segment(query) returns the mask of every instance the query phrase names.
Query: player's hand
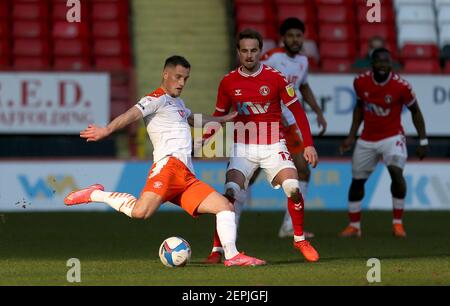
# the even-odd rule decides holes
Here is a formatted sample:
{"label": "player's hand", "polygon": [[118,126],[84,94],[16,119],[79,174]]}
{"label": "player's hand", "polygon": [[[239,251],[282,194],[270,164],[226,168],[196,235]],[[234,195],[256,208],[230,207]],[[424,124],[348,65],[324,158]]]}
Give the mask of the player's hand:
{"label": "player's hand", "polygon": [[339,151],[341,155],[350,150],[352,147],[355,140],[355,138],[353,137],[347,137],[342,143],[339,148]]}
{"label": "player's hand", "polygon": [[313,146],[309,146],[305,148],[304,153],[304,157],[307,162],[314,168],[317,166],[318,162],[318,155],[314,147]]}
{"label": "player's hand", "polygon": [[317,116],[317,122],[320,129],[321,129],[318,135],[319,136],[323,136],[325,134],[327,127],[327,123],[323,115],[324,114],[321,114]]}
{"label": "player's hand", "polygon": [[235,111],[235,112],[230,113],[226,115],[219,117],[217,117],[218,121],[218,122],[222,123],[235,121],[234,120],[234,119],[238,114],[239,113]]}
{"label": "player's hand", "polygon": [[81,138],[85,138],[87,142],[100,140],[106,137],[110,134],[107,128],[105,127],[100,127],[93,124],[89,124],[87,128],[79,133]]}
{"label": "player's hand", "polygon": [[418,146],[416,150],[416,153],[420,160],[423,160],[427,155],[428,150],[428,146]]}

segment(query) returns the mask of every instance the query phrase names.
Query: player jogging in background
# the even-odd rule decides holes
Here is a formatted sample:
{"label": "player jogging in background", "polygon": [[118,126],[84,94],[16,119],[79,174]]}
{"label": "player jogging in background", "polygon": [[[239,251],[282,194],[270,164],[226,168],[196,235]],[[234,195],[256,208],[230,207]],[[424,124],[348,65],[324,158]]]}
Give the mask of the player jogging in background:
{"label": "player jogging in background", "polygon": [[421,160],[426,156],[428,143],[426,136],[425,122],[411,85],[397,74],[392,72],[392,60],[389,50],[380,47],[372,52],[372,70],[358,76],[354,79],[354,88],[358,99],[353,114],[353,118],[349,135],[343,142],[340,148],[341,153],[349,150],[354,143],[360,125],[364,120],[364,127],[360,137],[357,141],[354,149],[352,163],[352,181],[348,195],[350,224],[340,233],[340,237],[361,237],[361,205],[364,195],[364,187],[365,183],[375,168],[380,158],[384,161],[392,180],[391,187],[393,210],[393,235],[397,237],[407,237],[402,222],[407,185],[403,175],[403,171],[407,158],[407,150],[404,132],[401,122],[401,112],[404,105],[410,110],[413,123],[420,139],[420,144],[416,151],[418,156]]}
{"label": "player jogging in background", "polygon": [[[308,83],[308,58],[301,54],[304,40],[305,26],[303,22],[297,18],[294,17],[285,19],[280,27],[280,34],[282,38],[284,46],[283,48],[274,48],[262,56],[261,62],[276,69],[285,75],[290,83],[292,83],[297,91],[297,95],[302,97],[303,99],[317,115],[317,122],[321,130],[319,136],[323,135],[326,131],[327,123],[310,87]],[[300,183],[300,191],[305,199],[310,178],[311,173],[308,164],[303,155],[304,147],[300,132],[293,115],[289,109],[282,103],[282,109],[283,123],[285,126],[285,132],[286,144],[297,169]],[[279,230],[279,238],[290,237],[294,235],[292,222],[287,209],[282,224]],[[304,233],[306,238],[312,238],[315,234],[305,231]]]}
{"label": "player jogging in background", "polygon": [[[102,185],[96,184],[84,189],[70,193],[64,200],[66,205],[75,205],[92,202],[102,202],[132,218],[145,219],[151,217],[154,213],[164,202],[169,201],[180,206],[192,216],[208,213],[216,215],[217,231],[220,238],[224,243],[225,259],[225,266],[251,266],[262,265],[266,262],[238,252],[235,244],[237,232],[233,205],[223,196],[217,192],[211,187],[195,177],[191,159],[192,139],[189,124],[193,125],[193,115],[185,106],[183,101],[179,97],[189,77],[190,71],[190,64],[186,59],[180,56],[172,56],[165,61],[161,86],[152,93],[142,98],[137,104],[115,119],[105,127],[90,125],[79,135],[89,141],[98,141],[134,122],[143,118],[150,138],[154,147],[154,162],[150,171],[145,185],[139,199],[129,194],[117,192],[105,192]],[[221,122],[231,121],[236,114],[219,117],[202,116],[202,124],[212,121]]]}
{"label": "player jogging in background", "polygon": [[[250,178],[259,167],[263,169],[270,184],[275,188],[282,187],[288,198],[287,202],[288,208],[294,227],[294,245],[304,256],[306,260],[313,262],[319,260],[319,254],[305,238],[303,232],[304,204],[296,168],[288,151],[281,126],[281,100],[291,110],[302,133],[305,146],[304,154],[306,159],[314,168],[319,160],[314,146],[307,118],[296,95],[294,88],[279,71],[260,63],[260,58],[262,46],[262,37],[258,32],[251,30],[246,30],[238,34],[237,48],[241,66],[224,77],[220,83],[214,116],[222,116],[228,114],[231,108],[238,111],[238,115],[235,119],[235,136],[232,154],[226,175],[225,194],[234,205],[235,210],[240,210],[242,206],[239,197],[243,190],[247,189]],[[205,262],[210,263],[221,263],[222,251],[222,245],[220,237],[216,233],[212,252]],[[238,126],[246,127],[240,130]],[[237,225],[240,218],[236,218]]]}

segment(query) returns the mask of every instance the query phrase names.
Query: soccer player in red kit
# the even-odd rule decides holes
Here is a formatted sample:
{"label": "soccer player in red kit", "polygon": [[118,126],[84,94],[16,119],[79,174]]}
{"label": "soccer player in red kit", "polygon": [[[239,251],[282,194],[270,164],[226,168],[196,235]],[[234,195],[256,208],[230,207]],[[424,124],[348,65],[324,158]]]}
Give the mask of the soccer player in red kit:
{"label": "soccer player in red kit", "polygon": [[364,185],[370,175],[373,171],[381,157],[386,165],[392,180],[391,187],[393,210],[393,234],[397,237],[407,237],[402,222],[402,218],[407,185],[402,172],[407,159],[407,151],[404,132],[401,123],[401,113],[403,106],[407,106],[411,113],[413,123],[421,140],[417,152],[418,158],[423,159],[426,155],[428,143],[424,120],[411,85],[397,74],[392,72],[392,60],[389,50],[380,47],[372,52],[372,70],[360,75],[355,78],[354,85],[357,101],[349,134],[340,147],[341,153],[349,150],[355,141],[357,132],[363,120],[364,126],[362,133],[355,146],[352,162],[352,181],[348,195],[350,224],[340,233],[340,237],[361,237],[361,205],[364,195]]}
{"label": "soccer player in red kit", "polygon": [[[279,71],[260,63],[260,58],[262,46],[262,37],[258,32],[251,30],[245,30],[238,35],[237,49],[241,66],[237,69],[232,71],[223,78],[220,84],[217,98],[215,116],[221,116],[228,113],[232,107],[239,114],[235,119],[235,134],[233,151],[226,174],[225,195],[233,203],[242,190],[246,189],[254,171],[260,167],[264,170],[268,180],[274,188],[282,187],[288,198],[288,208],[294,228],[294,247],[300,250],[307,261],[313,262],[319,260],[319,254],[305,238],[303,232],[304,202],[300,190],[298,174],[286,145],[281,124],[281,100],[294,115],[296,122],[302,133],[305,148],[304,153],[305,160],[314,167],[318,164],[318,157],[313,142],[307,117],[296,95],[294,88]],[[206,262],[211,263],[220,263],[222,247],[219,239],[216,235],[212,252]]]}

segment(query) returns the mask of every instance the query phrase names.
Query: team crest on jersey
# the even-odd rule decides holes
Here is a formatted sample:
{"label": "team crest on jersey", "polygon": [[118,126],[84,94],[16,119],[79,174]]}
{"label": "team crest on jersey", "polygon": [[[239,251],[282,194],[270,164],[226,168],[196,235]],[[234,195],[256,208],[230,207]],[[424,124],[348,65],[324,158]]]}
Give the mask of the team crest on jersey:
{"label": "team crest on jersey", "polygon": [[260,90],[259,91],[262,96],[267,96],[270,92],[270,90],[268,86],[264,85],[260,88]]}
{"label": "team crest on jersey", "polygon": [[241,96],[242,95],[241,90],[242,89],[235,89],[235,96]]}
{"label": "team crest on jersey", "polygon": [[295,96],[295,92],[294,87],[292,84],[288,84],[290,85],[286,86],[286,90],[288,94],[290,97],[294,97]]}
{"label": "team crest on jersey", "polygon": [[186,112],[183,110],[178,110],[178,112],[182,118],[185,118]]}
{"label": "team crest on jersey", "polygon": [[388,104],[392,103],[393,98],[392,97],[391,95],[386,95],[385,98],[385,102]]}
{"label": "team crest on jersey", "polygon": [[153,187],[156,189],[160,189],[162,187],[163,183],[159,181],[155,181],[157,182],[154,182]]}

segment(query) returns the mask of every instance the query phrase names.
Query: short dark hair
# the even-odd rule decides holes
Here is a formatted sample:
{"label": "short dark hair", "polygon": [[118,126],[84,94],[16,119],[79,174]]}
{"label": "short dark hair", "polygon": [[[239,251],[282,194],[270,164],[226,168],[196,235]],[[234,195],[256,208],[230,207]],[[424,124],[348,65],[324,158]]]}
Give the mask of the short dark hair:
{"label": "short dark hair", "polygon": [[176,67],[176,66],[180,65],[185,68],[191,68],[191,66],[189,62],[182,56],[176,55],[174,55],[166,59],[164,66],[164,68],[169,67]]}
{"label": "short dark hair", "polygon": [[240,48],[240,41],[243,39],[254,39],[258,40],[259,47],[262,51],[263,45],[263,39],[261,34],[255,30],[251,29],[245,29],[238,34],[237,39],[236,45],[239,50]]}
{"label": "short dark hair", "polygon": [[391,55],[390,51],[387,49],[383,47],[379,48],[377,48],[372,51],[370,55],[372,62],[379,54],[383,53],[386,53],[390,55]]}
{"label": "short dark hair", "polygon": [[281,36],[284,36],[288,30],[293,29],[298,29],[305,33],[305,26],[304,22],[299,19],[295,17],[290,17],[286,19],[285,19],[281,25],[279,31]]}

